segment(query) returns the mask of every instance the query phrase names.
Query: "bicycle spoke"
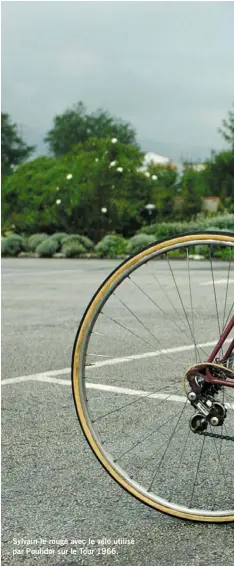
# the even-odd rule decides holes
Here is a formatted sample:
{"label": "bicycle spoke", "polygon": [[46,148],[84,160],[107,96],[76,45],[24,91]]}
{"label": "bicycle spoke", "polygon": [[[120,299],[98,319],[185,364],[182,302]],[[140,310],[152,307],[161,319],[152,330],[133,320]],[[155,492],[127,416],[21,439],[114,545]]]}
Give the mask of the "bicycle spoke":
{"label": "bicycle spoke", "polygon": [[234,305],[234,300],[232,304],[229,312],[224,325],[224,329],[226,326],[229,319],[230,321],[232,310],[233,312]]}
{"label": "bicycle spoke", "polygon": [[[217,317],[217,322],[218,326],[219,338],[221,335],[221,330],[219,317],[218,308],[216,291],[215,286],[214,277],[212,260],[211,251],[211,247],[209,247],[209,255],[211,268],[212,278],[213,287],[215,302],[216,313]],[[223,354],[223,346],[221,350],[222,352],[222,356]]]}
{"label": "bicycle spoke", "polygon": [[[171,300],[167,293],[166,292],[164,288],[160,283],[158,279],[156,278],[155,274],[151,273],[153,278],[155,279],[159,287],[170,304],[175,312],[177,317],[179,318],[182,323],[184,323],[184,321],[181,317],[180,313],[177,310],[174,304]],[[184,332],[185,332],[184,328],[183,331]],[[148,266],[148,263],[147,264]]]}
{"label": "bicycle spoke", "polygon": [[[223,467],[219,453],[219,451],[217,447],[216,439],[212,437],[212,439],[214,443],[216,452],[220,467],[223,473],[224,482],[226,485],[227,489],[231,491],[232,493],[232,486],[230,486],[227,482],[227,480],[224,468]],[[222,442],[222,439],[219,441]]]}
{"label": "bicycle spoke", "polygon": [[[166,424],[178,415],[173,415],[173,416],[164,422],[160,427],[155,429],[155,428],[148,434],[140,440],[127,450],[119,455],[118,454],[118,458],[114,461],[118,461],[124,456],[129,453],[135,448],[139,446],[139,445],[143,443],[154,434],[159,430]],[[177,413],[180,414],[180,413],[181,412]]]}
{"label": "bicycle spoke", "polygon": [[[163,346],[161,342],[148,328],[135,313],[133,313],[131,309],[115,294],[116,297],[118,298],[122,305],[126,307],[126,308],[133,316],[143,327],[156,341],[160,346]],[[166,354],[172,361],[176,360],[178,365],[178,362],[174,356],[169,355],[169,354],[170,353]],[[161,349],[161,352],[165,353],[165,349]],[[196,348],[196,345],[195,346]]]}
{"label": "bicycle spoke", "polygon": [[193,488],[190,500],[190,506],[192,506],[193,497],[195,492],[196,484],[196,482],[198,475],[201,462],[202,454],[204,449],[205,441],[207,437],[204,436],[203,438],[202,445],[200,452],[198,463],[196,471],[196,473],[194,481]]}
{"label": "bicycle spoke", "polygon": [[187,400],[182,409],[183,410],[179,413],[179,417],[171,435],[169,438],[166,448],[154,472],[152,479],[148,488],[147,487],[147,491],[150,491],[157,473],[161,466],[165,456],[173,437],[174,437],[176,431],[184,411],[187,404]]}
{"label": "bicycle spoke", "polygon": [[118,325],[125,330],[126,330],[134,336],[141,340],[141,341],[145,343],[154,349],[154,345],[153,345],[149,342],[131,330],[127,327],[122,324],[118,321],[117,321],[111,317],[103,313],[106,318],[107,318]]}
{"label": "bicycle spoke", "polygon": [[[162,444],[158,447],[157,446],[157,451],[153,453],[150,457],[144,459],[144,463],[141,467],[137,467],[137,471],[139,472],[140,471],[144,468],[145,468],[145,463],[151,461],[156,460],[154,459],[158,458],[158,454],[163,446],[168,443],[168,438],[166,438]],[[162,434],[165,438],[165,435],[161,430],[160,434]],[[182,426],[178,428],[181,430]],[[190,429],[189,430],[191,433]],[[133,475],[132,477],[134,477]]]}
{"label": "bicycle spoke", "polygon": [[183,311],[188,325],[195,348],[195,349],[197,348],[194,335],[193,334],[190,323],[189,322],[187,314],[182,300],[181,295],[179,291],[178,286],[175,279],[174,274],[172,271],[169,259],[168,260],[168,256],[167,259],[172,277],[173,277],[174,283],[178,294]]}
{"label": "bicycle spoke", "polygon": [[[147,393],[143,396],[136,399],[112,410],[92,420],[93,423],[98,421],[104,418],[109,415],[119,411],[125,408],[140,402],[146,399],[150,398],[157,393],[162,390],[165,389],[165,385],[157,390],[153,391],[154,392]],[[172,396],[171,391],[166,397],[166,398],[161,399],[161,400],[157,405],[157,406],[163,402],[167,400]]]}
{"label": "bicycle spoke", "polygon": [[[187,256],[188,274],[189,287],[190,303],[192,315],[192,333],[194,337],[194,345],[196,342],[195,336],[194,319],[193,307],[192,294],[191,284],[190,267],[190,263],[189,258],[188,247],[186,250]],[[195,361],[197,364],[197,360],[201,361],[199,351],[196,347],[195,350]]]}
{"label": "bicycle spoke", "polygon": [[[129,279],[133,282],[136,287],[154,304],[162,314],[166,316],[185,336],[190,338],[190,336],[174,321],[173,320],[152,298],[134,281],[131,277]],[[207,353],[205,352],[204,352],[205,354]]]}
{"label": "bicycle spoke", "polygon": [[178,477],[178,474],[180,470],[183,459],[185,452],[187,444],[189,438],[192,433],[190,428],[188,428],[188,432],[187,435],[182,452],[180,459],[177,466],[177,470],[176,477],[175,477],[172,489],[170,493],[170,502],[172,499],[173,492],[175,488],[175,484]]}

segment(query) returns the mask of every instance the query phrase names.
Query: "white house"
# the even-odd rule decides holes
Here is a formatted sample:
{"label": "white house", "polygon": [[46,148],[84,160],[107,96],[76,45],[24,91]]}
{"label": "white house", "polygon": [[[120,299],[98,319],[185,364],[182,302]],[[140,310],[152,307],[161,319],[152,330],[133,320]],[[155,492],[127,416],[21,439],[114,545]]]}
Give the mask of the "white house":
{"label": "white house", "polygon": [[148,167],[150,164],[159,165],[168,165],[172,162],[171,161],[168,157],[162,156],[158,154],[151,152],[146,152],[144,156],[143,164],[139,169],[139,171],[146,171]]}

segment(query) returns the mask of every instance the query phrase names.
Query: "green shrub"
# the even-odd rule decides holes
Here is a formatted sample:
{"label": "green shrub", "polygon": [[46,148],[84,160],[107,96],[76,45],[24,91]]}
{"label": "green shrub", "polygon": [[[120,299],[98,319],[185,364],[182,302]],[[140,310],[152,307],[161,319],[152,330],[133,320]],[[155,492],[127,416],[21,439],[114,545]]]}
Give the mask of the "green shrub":
{"label": "green shrub", "polygon": [[26,243],[23,237],[20,236],[16,234],[13,234],[2,240],[1,249],[1,255],[4,257],[14,257],[18,256],[20,252],[24,251],[26,248]]}
{"label": "green shrub", "polygon": [[138,234],[132,237],[129,241],[127,247],[127,254],[132,255],[139,252],[150,244],[154,242],[156,238],[152,235],[150,235],[142,233],[143,234]]}
{"label": "green shrub", "polygon": [[210,249],[208,245],[199,245],[195,246],[189,247],[189,255],[200,255],[204,257],[205,259],[209,259],[212,254],[212,252],[211,247]]}
{"label": "green shrub", "polygon": [[37,247],[46,239],[48,238],[48,235],[44,233],[40,233],[42,234],[35,234],[29,237],[28,240],[28,247],[30,251],[35,252],[36,252]]}
{"label": "green shrub", "polygon": [[126,253],[127,242],[123,236],[115,234],[109,234],[104,237],[95,247],[98,257],[109,258],[115,258]]}
{"label": "green shrub", "polygon": [[74,241],[67,241],[63,244],[62,249],[62,253],[65,257],[70,258],[74,258],[78,257],[86,252],[85,248],[82,244],[82,243],[77,240],[72,240]]}
{"label": "green shrub", "polygon": [[213,230],[211,229],[220,230],[229,230],[234,231],[234,214],[230,214],[226,213],[227,214],[219,214],[215,216],[205,217],[203,216],[205,215],[198,215],[197,219],[196,220],[197,224],[204,229]]}
{"label": "green shrub", "polygon": [[[220,245],[199,245],[199,244],[195,246],[192,246],[189,250],[190,255],[199,254],[197,255],[202,255],[205,259],[209,260],[214,257],[214,258],[229,259],[234,259],[234,250],[233,248]],[[225,230],[220,230],[223,231]]]}
{"label": "green shrub", "polygon": [[91,251],[94,249],[94,245],[92,241],[88,237],[81,235],[77,234],[73,234],[71,235],[66,235],[61,239],[62,244],[74,242],[79,242],[84,248],[87,252]]}
{"label": "green shrub", "polygon": [[188,223],[189,222],[162,222],[160,223],[155,223],[150,226],[146,226],[141,229],[141,233],[152,235],[154,235],[156,239],[160,239],[169,238],[182,233],[190,231],[196,231],[197,227],[196,223],[192,222]]}
{"label": "green shrub", "polygon": [[16,235],[15,234],[13,229],[4,229],[3,227],[2,232],[2,236],[5,238],[12,235]]}
{"label": "green shrub", "polygon": [[36,249],[36,253],[39,254],[40,257],[52,257],[56,252],[58,248],[58,244],[56,240],[50,237],[48,237],[42,241],[37,247]]}
{"label": "green shrub", "polygon": [[183,248],[177,248],[177,249],[169,251],[166,254],[166,256],[161,256],[161,259],[164,259],[169,258],[167,259],[180,258],[184,259],[187,257],[186,250]]}
{"label": "green shrub", "polygon": [[154,235],[156,239],[170,238],[182,233],[189,232],[197,232],[205,230],[227,230],[234,231],[234,214],[226,214],[214,216],[205,216],[203,213],[197,216],[196,220],[189,221],[173,222],[167,222],[155,223],[149,226],[143,226],[140,232],[145,234]]}
{"label": "green shrub", "polygon": [[221,247],[220,245],[220,248],[216,250],[214,256],[223,260],[233,261],[234,259],[234,248]]}
{"label": "green shrub", "polygon": [[67,237],[67,234],[63,232],[58,232],[51,235],[52,240],[53,239],[56,240],[59,246],[61,247],[62,243],[62,240]]}
{"label": "green shrub", "polygon": [[80,240],[82,244],[85,248],[88,251],[92,251],[94,249],[94,245],[93,241],[89,238],[85,236],[80,236]]}

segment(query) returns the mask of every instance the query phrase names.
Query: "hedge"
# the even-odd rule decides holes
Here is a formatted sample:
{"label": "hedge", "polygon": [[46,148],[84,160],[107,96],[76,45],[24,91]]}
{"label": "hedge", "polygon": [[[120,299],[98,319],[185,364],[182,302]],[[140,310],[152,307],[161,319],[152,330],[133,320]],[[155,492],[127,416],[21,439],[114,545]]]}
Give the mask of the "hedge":
{"label": "hedge", "polygon": [[132,237],[129,241],[127,247],[127,254],[132,255],[139,252],[144,248],[155,241],[155,237],[152,235],[146,234],[142,233],[144,234],[138,234]]}
{"label": "hedge", "polygon": [[65,243],[63,244],[61,252],[67,258],[73,258],[78,257],[86,252],[85,248],[82,244],[81,242],[73,240],[74,241],[65,241]]}
{"label": "hedge", "polygon": [[27,247],[27,243],[23,237],[16,234],[13,234],[3,239],[1,245],[1,255],[4,257],[14,257],[18,256],[20,252],[25,251]]}
{"label": "hedge", "polygon": [[127,240],[123,236],[115,234],[109,234],[104,237],[95,247],[95,251],[97,252],[98,257],[107,258],[115,258],[121,255],[126,254],[127,244]]}
{"label": "hedge", "polygon": [[74,234],[70,235],[63,235],[65,236],[61,239],[61,243],[63,244],[68,243],[78,242],[84,247],[84,251],[89,252],[93,250],[94,248],[94,244],[92,241],[92,240],[85,236],[78,234]]}
{"label": "hedge", "polygon": [[58,248],[58,244],[56,240],[51,237],[48,237],[42,241],[38,246],[36,249],[36,253],[41,257],[46,257],[48,258],[53,256],[56,252]]}
{"label": "hedge", "polygon": [[36,252],[37,247],[46,239],[48,238],[48,235],[44,233],[38,233],[40,234],[35,234],[29,237],[28,240],[28,247],[31,252]]}
{"label": "hedge", "polygon": [[149,226],[142,227],[138,233],[143,233],[147,234],[154,235],[156,239],[160,239],[172,237],[178,234],[186,232],[209,230],[229,230],[234,232],[234,214],[226,214],[220,215],[207,217],[201,214],[200,213],[195,220],[187,222],[186,221],[180,222],[167,222],[155,223]]}
{"label": "hedge", "polygon": [[[194,231],[214,230],[231,232],[234,233],[234,214],[222,214],[211,217],[204,217],[204,215],[199,215],[195,221],[189,222],[172,222],[155,224],[142,228],[140,233],[138,233],[129,240],[127,240],[121,235],[113,233],[107,235],[94,247],[94,243],[86,236],[78,234],[67,234],[63,232],[58,232],[49,237],[46,233],[34,234],[27,239],[17,234],[11,234],[2,239],[1,252],[3,257],[16,257],[23,251],[35,252],[41,257],[52,257],[56,252],[61,251],[63,256],[68,257],[79,257],[86,254],[91,253],[101,258],[117,258],[120,256],[132,255],[139,252],[144,248],[159,239],[173,237],[180,233]],[[224,249],[220,245],[220,249],[211,250],[211,255],[221,259],[229,259],[229,251]],[[203,246],[196,246],[196,248],[190,248],[190,253],[204,256],[207,260],[209,257],[209,250]],[[176,252],[172,252],[171,257],[179,256]]]}

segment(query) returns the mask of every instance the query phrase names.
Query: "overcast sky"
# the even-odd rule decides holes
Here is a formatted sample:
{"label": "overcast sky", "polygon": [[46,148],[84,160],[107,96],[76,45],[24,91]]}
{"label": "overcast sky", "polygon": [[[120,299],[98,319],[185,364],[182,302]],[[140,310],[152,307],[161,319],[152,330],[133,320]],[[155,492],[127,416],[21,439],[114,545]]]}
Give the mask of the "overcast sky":
{"label": "overcast sky", "polygon": [[218,150],[226,146],[216,130],[230,109],[234,98],[234,2],[123,2],[55,2],[18,2],[4,1],[2,5],[2,111],[9,113],[15,122],[22,125],[22,131],[25,139],[38,145],[38,152],[46,152],[42,142],[45,133],[51,128],[54,114],[61,113],[81,99],[91,112],[100,107],[132,123],[137,130],[138,138],[143,150],[164,154],[178,163],[181,156],[198,160],[209,156],[211,148]]}

